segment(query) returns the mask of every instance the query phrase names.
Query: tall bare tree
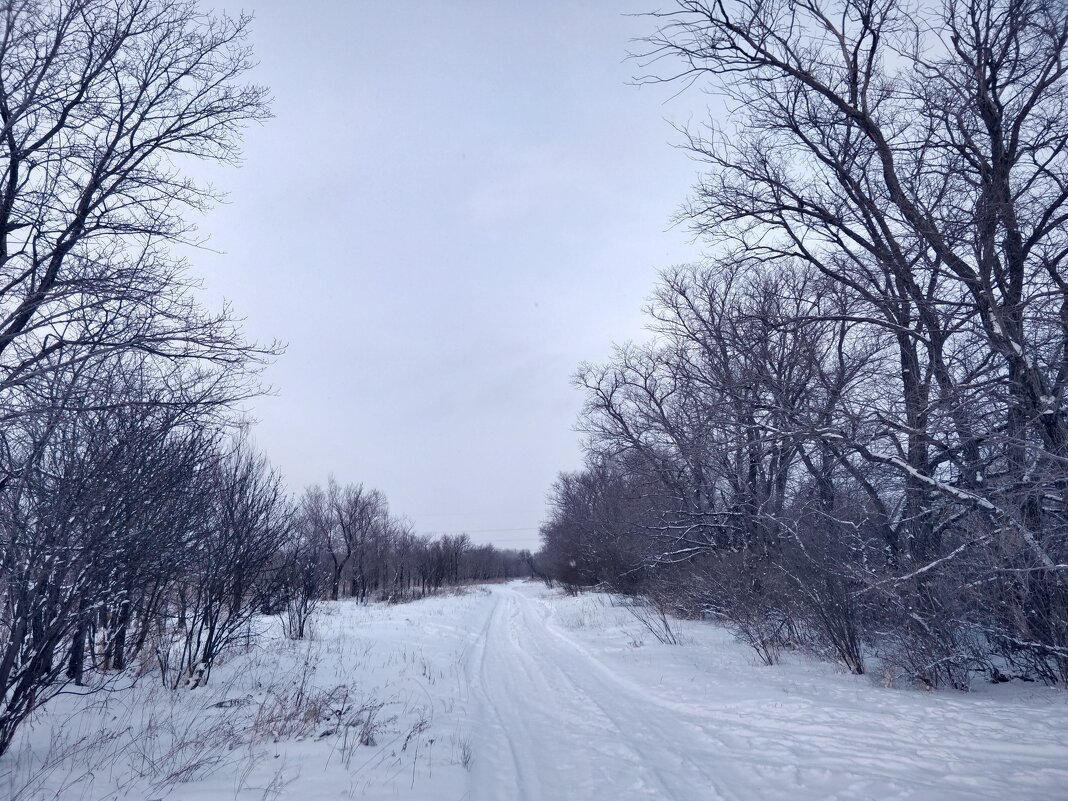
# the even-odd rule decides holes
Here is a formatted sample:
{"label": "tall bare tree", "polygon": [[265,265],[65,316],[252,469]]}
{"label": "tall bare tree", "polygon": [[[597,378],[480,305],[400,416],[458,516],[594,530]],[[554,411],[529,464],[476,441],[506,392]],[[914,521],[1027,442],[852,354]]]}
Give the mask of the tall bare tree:
{"label": "tall bare tree", "polygon": [[[772,271],[785,262],[809,264],[851,296],[849,311],[838,315],[861,336],[893,347],[895,370],[886,375],[886,392],[840,408],[833,424],[794,429],[840,453],[840,469],[857,471],[855,456],[897,477],[867,483],[885,509],[899,509],[900,561],[892,586],[912,592],[905,602],[921,630],[954,618],[957,629],[998,644],[1004,657],[1029,661],[1050,680],[1068,681],[1068,600],[1065,564],[1068,421],[1063,403],[1068,372],[1068,287],[1064,271],[1068,250],[1068,65],[1068,9],[1053,0],[958,0],[916,4],[885,0],[805,0],[790,2],[681,0],[673,10],[655,13],[660,26],[644,56],[659,69],[649,80],[708,80],[735,110],[732,128],[713,125],[690,133],[690,146],[709,166],[686,215],[716,249],[736,251]],[[971,611],[958,609],[932,578],[954,572],[958,587],[996,584],[998,599],[976,597]],[[895,482],[904,488],[900,507],[893,494]]]}
{"label": "tall bare tree", "polygon": [[183,240],[193,229],[187,212],[205,208],[213,197],[210,190],[191,181],[182,171],[194,160],[236,161],[241,126],[267,117],[266,89],[242,82],[252,60],[246,40],[249,17],[210,16],[185,0],[16,0],[0,11],[0,396],[45,374],[85,360],[108,358],[118,349],[132,349],[181,362],[204,361],[228,367],[210,378],[218,386],[229,384],[231,394],[242,395],[251,349],[242,340],[226,313],[206,314],[190,299],[184,265],[169,254],[166,245]]}

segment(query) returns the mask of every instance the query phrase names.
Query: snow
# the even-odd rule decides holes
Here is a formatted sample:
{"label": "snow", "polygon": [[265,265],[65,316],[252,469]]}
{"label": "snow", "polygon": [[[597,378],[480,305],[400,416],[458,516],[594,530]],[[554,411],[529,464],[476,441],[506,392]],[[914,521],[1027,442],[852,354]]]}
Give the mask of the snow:
{"label": "snow", "polygon": [[[773,800],[880,799],[1049,799],[1064,797],[1068,779],[1068,694],[1034,685],[983,685],[969,695],[888,688],[797,655],[765,668],[721,627],[694,621],[675,624],[683,645],[662,645],[626,610],[598,593],[569,598],[531,583],[513,583],[397,606],[329,603],[312,642],[291,643],[274,636],[216,669],[208,687],[172,693],[149,681],[102,695],[58,698],[16,741],[13,752],[0,761],[0,796],[39,799],[153,798],[192,801],[208,799],[437,799],[441,801],[563,801],[569,799]],[[338,709],[288,723],[278,708],[312,709],[294,701],[302,687],[305,695],[326,694]],[[23,790],[53,740],[54,766]],[[178,777],[167,784],[147,777],[147,765],[158,765]],[[82,735],[106,745],[78,746]],[[373,742],[360,742],[367,727]]]}

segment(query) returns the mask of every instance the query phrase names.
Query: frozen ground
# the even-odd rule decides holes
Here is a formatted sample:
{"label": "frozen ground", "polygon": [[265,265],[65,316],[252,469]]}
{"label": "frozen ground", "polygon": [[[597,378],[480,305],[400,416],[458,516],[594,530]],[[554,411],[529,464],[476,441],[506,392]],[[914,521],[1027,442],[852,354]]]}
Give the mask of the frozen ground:
{"label": "frozen ground", "polygon": [[758,667],[748,651],[715,625],[679,623],[684,645],[661,645],[626,611],[595,595],[567,599],[533,584],[511,584],[395,607],[330,604],[311,643],[292,644],[277,639],[228,661],[205,688],[175,695],[147,684],[87,698],[60,698],[0,763],[0,797],[82,799],[343,799],[347,798],[524,801],[664,799],[762,801],[928,799],[932,801],[1068,799],[1068,694],[1029,685],[981,686],[971,695],[883,689],[867,678],[840,674],[832,666],[795,658],[778,667]]}

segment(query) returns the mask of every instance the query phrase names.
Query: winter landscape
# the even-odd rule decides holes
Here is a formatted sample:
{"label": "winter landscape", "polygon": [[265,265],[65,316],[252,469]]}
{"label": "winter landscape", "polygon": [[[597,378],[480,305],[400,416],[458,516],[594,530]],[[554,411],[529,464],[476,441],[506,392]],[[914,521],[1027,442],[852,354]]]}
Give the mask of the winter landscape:
{"label": "winter landscape", "polygon": [[1064,0],[707,0],[565,2],[262,0],[251,10],[223,0],[3,0],[0,16],[0,799],[19,801],[423,799],[438,801],[1015,801],[1068,799],[1068,7]]}

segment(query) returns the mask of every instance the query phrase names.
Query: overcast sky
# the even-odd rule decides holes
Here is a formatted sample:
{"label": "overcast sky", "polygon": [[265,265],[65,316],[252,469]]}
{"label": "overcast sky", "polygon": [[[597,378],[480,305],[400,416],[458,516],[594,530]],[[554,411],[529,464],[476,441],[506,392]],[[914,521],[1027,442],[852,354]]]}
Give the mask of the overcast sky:
{"label": "overcast sky", "polygon": [[653,6],[603,2],[377,2],[255,0],[253,40],[259,65],[253,78],[273,89],[275,119],[246,133],[244,166],[211,174],[230,199],[199,222],[218,254],[197,252],[193,265],[210,292],[228,297],[254,339],[283,339],[289,348],[266,374],[277,395],[255,402],[256,439],[296,490],[329,477],[379,487],[420,532],[470,532],[473,539],[513,547],[535,547],[548,489],[557,471],[581,466],[580,436],[573,429],[582,398],[569,381],[579,362],[605,360],[613,342],[644,337],[641,308],[661,268],[696,258],[699,248],[669,223],[697,173],[669,122],[685,123],[705,102],[695,91],[671,101],[671,88],[627,85],[639,67],[625,56],[633,38],[651,32],[652,20],[624,16]]}

